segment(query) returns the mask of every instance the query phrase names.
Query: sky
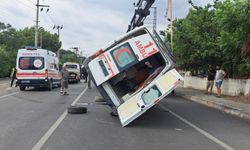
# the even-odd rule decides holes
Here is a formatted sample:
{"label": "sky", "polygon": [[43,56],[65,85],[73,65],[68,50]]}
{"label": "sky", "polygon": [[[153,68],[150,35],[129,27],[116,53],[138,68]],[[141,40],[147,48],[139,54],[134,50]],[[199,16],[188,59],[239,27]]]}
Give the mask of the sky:
{"label": "sky", "polygon": [[[79,47],[83,55],[87,56],[104,47],[114,39],[126,33],[128,25],[131,20],[134,13],[134,8],[133,3],[139,0],[40,0],[40,4],[50,6],[49,11],[44,10],[39,12],[39,25],[52,33],[57,33],[57,30],[52,28],[56,25],[64,26],[60,31],[60,39],[62,42],[62,49],[69,49],[73,47]],[[0,0],[0,22],[9,23],[15,28],[22,29],[26,27],[30,27],[35,25],[36,9],[35,5],[38,0]],[[160,31],[165,29],[169,23],[165,17],[166,9],[166,0],[155,0],[154,7],[157,7],[157,30]],[[173,0],[173,18],[184,18],[191,7],[187,0]],[[212,3],[213,0],[193,0],[195,5],[203,6],[208,3]],[[146,26],[152,27],[152,21],[148,20]],[[153,18],[151,14],[148,19]]]}

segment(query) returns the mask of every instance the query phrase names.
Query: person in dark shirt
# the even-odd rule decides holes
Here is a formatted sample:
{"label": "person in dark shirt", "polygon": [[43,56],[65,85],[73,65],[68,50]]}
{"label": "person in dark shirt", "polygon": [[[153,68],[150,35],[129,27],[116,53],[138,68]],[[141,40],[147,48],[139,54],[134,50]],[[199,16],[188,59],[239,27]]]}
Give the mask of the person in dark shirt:
{"label": "person in dark shirt", "polygon": [[208,66],[207,75],[208,73],[207,79],[206,94],[208,94],[208,90],[210,89],[210,94],[212,94],[213,85],[214,85],[215,71],[212,67],[210,63]]}

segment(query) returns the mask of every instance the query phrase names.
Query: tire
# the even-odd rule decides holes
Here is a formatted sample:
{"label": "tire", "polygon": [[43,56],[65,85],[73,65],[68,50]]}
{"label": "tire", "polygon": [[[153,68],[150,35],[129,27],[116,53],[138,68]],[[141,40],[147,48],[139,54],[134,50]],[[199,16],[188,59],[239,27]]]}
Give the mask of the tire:
{"label": "tire", "polygon": [[19,86],[20,91],[25,91],[25,88],[27,87],[23,86]]}
{"label": "tire", "polygon": [[53,82],[50,80],[48,83],[47,88],[50,92],[51,91],[53,87]]}
{"label": "tire", "polygon": [[68,113],[71,114],[83,114],[87,113],[87,108],[82,106],[69,106],[67,109]]}

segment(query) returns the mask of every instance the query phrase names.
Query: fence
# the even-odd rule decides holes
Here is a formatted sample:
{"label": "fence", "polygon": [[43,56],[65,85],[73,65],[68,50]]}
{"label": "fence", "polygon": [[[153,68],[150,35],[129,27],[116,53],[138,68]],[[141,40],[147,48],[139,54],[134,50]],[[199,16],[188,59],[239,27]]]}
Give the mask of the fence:
{"label": "fence", "polygon": [[[248,95],[249,97],[250,93],[250,79],[230,79],[230,78],[224,80],[222,86],[222,94],[225,95],[233,96]],[[204,90],[205,92],[206,88],[207,78],[203,78],[186,75],[184,75],[184,88],[191,88],[200,90]],[[213,90],[213,92],[216,93],[216,88],[214,85]]]}

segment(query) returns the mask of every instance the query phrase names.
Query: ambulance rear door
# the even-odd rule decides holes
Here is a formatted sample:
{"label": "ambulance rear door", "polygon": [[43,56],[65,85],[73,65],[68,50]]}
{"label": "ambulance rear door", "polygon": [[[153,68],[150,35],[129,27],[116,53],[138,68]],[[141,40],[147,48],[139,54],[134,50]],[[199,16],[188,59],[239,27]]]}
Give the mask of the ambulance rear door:
{"label": "ambulance rear door", "polygon": [[119,106],[117,110],[118,110],[119,118],[122,125],[122,126],[126,126],[145,112],[153,106],[158,103],[167,95],[180,84],[182,83],[183,79],[175,69],[173,69],[165,73],[163,71],[159,76],[146,86],[141,89],[138,93],[136,93],[129,99]]}

